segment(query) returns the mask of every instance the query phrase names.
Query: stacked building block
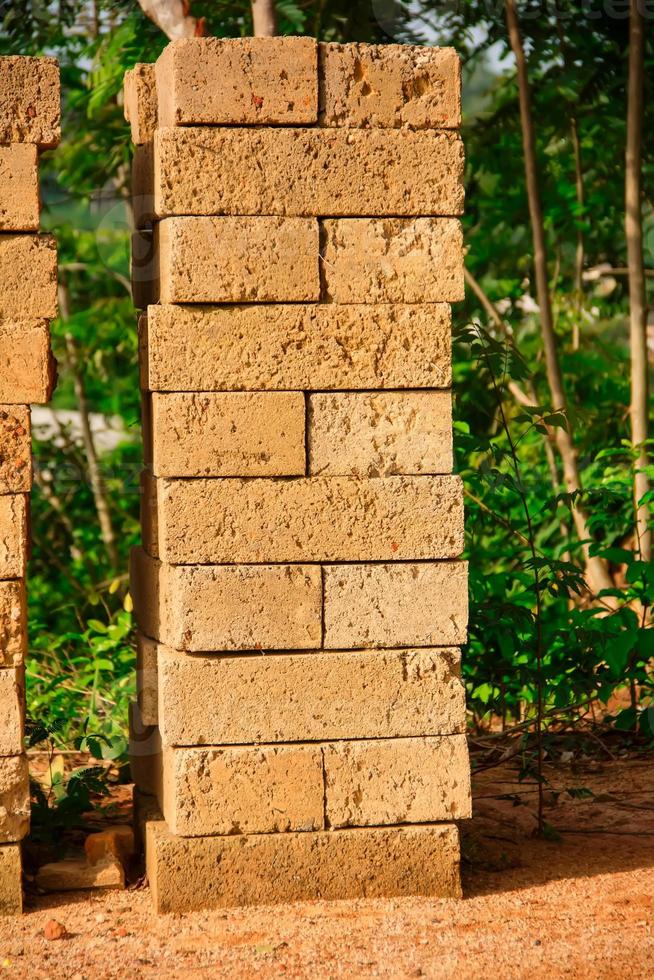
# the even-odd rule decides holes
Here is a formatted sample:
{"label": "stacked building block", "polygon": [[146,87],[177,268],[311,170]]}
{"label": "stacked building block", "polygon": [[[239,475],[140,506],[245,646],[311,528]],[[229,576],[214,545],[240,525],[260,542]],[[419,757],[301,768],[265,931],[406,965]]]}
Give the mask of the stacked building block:
{"label": "stacked building block", "polygon": [[459,64],[454,50],[393,46],[318,44],[310,38],[204,39],[173,41],[154,65],[139,65],[126,79],[126,110],[135,143],[134,208],[141,230],[135,235],[133,259],[144,404],[143,546],[132,555],[132,586],[139,629],[139,692],[133,715],[133,759],[153,902],[160,911],[319,898],[460,893],[458,832],[454,821],[471,813],[460,647],[466,638],[467,594],[461,482],[452,472],[450,303],[463,299],[462,211],[463,203]]}
{"label": "stacked building block", "polygon": [[0,915],[22,911],[20,842],[29,829],[30,799],[27,761],[23,747],[24,693],[24,659],[27,645],[25,576],[29,545],[28,518],[32,471],[29,404],[48,402],[55,379],[54,362],[50,351],[49,320],[57,311],[57,268],[55,243],[51,236],[38,234],[40,213],[38,181],[38,151],[58,144],[60,127],[59,69],[53,58],[0,57]]}

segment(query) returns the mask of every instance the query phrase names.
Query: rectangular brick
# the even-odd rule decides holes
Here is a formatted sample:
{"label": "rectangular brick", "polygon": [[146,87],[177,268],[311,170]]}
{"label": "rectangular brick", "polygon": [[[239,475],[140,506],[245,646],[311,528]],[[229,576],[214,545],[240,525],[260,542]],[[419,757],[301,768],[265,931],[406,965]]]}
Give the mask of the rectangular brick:
{"label": "rectangular brick", "polygon": [[321,126],[424,129],[457,128],[461,121],[461,85],[459,56],[453,48],[413,46],[403,44],[319,43],[319,121]]}
{"label": "rectangular brick", "polygon": [[334,828],[434,822],[463,819],[471,816],[470,768],[466,737],[462,734],[432,738],[409,738],[338,742],[324,746],[325,783],[325,803],[328,826]]}
{"label": "rectangular brick", "polygon": [[196,308],[173,306],[151,306],[140,324],[142,384],[145,389],[175,391],[246,390],[318,390],[384,388],[446,388],[451,382],[451,315],[448,305],[328,305],[278,304]]}
{"label": "rectangular brick", "polygon": [[308,426],[309,474],[322,476],[352,475],[362,478],[397,475],[436,474],[450,474],[453,465],[451,392],[447,391],[375,392],[314,393],[308,397]]}
{"label": "rectangular brick", "polygon": [[37,148],[30,144],[16,144],[7,146],[0,146],[0,232],[28,231],[37,231],[39,227],[40,209]]}
{"label": "rectangular brick", "polygon": [[255,747],[175,748],[164,751],[164,769],[162,811],[172,833],[184,836],[201,836],[221,834],[244,834],[318,830],[324,827],[322,752],[319,745],[277,746],[264,745]]}
{"label": "rectangular brick", "polygon": [[317,649],[321,646],[322,623],[322,582],[320,569],[314,566],[291,565],[277,566],[201,565],[171,566],[149,558],[140,548],[132,552],[131,580],[137,619],[144,633],[176,649],[191,651],[220,651],[286,649]]}
{"label": "rectangular brick", "polygon": [[450,648],[392,651],[344,651],[324,653],[293,653],[244,656],[191,656],[160,647],[158,655],[159,681],[159,714],[163,744],[184,746],[319,741],[400,737],[461,733],[465,731],[465,692],[460,676],[460,651]]}
{"label": "rectangular brick", "polygon": [[47,320],[0,320],[0,364],[4,365],[0,373],[0,402],[7,404],[22,404],[45,403],[50,399],[56,378],[56,364],[52,355],[50,345],[50,334]]}
{"label": "rectangular brick", "polygon": [[21,841],[29,833],[30,815],[30,797],[29,774],[27,759],[24,754],[11,757],[0,757],[0,844]]}
{"label": "rectangular brick", "polygon": [[155,269],[151,286],[161,303],[214,303],[315,301],[320,297],[318,223],[313,218],[249,217],[194,217],[168,218],[155,225],[153,260]]}
{"label": "rectangular brick", "polygon": [[324,567],[324,612],[325,624],[324,645],[326,649],[461,645],[467,641],[468,600],[467,562],[458,562],[336,565]]}
{"label": "rectangular brick", "polygon": [[153,151],[148,147],[136,152],[134,166],[134,186],[141,213],[140,222],[154,214],[159,217],[179,215],[296,215],[305,216],[408,215],[461,215],[464,201],[463,177],[464,157],[460,137],[449,133],[364,130],[247,129],[161,129],[155,134]]}
{"label": "rectangular brick", "polygon": [[0,60],[0,143],[32,143],[42,148],[51,148],[57,145],[60,139],[60,90],[59,67],[57,59],[47,57],[2,56]]}
{"label": "rectangular brick", "polygon": [[11,494],[0,495],[0,580],[7,579],[22,579],[25,575],[28,546],[28,536],[27,499],[25,495]]}
{"label": "rectangular brick", "polygon": [[19,493],[26,493],[30,491],[32,483],[32,464],[30,414],[29,407],[23,405],[19,406],[5,405],[0,404],[0,494]]}
{"label": "rectangular brick", "polygon": [[317,74],[317,45],[314,39],[306,37],[243,38],[229,39],[206,37],[179,39],[168,45],[156,63],[159,125],[238,125],[303,124],[316,122],[318,109]]}
{"label": "rectangular brick", "polygon": [[134,144],[140,145],[153,140],[157,125],[157,102],[155,64],[138,63],[124,74],[124,115],[131,128],[131,137]]}
{"label": "rectangular brick", "polygon": [[48,235],[9,234],[0,236],[0,318],[54,318],[57,314],[57,250],[54,238]]}
{"label": "rectangular brick", "polygon": [[146,724],[137,702],[130,702],[128,708],[129,750],[129,759],[131,779],[140,792],[156,797],[161,794],[162,782],[162,748],[161,739],[158,727]]}
{"label": "rectangular brick", "polygon": [[0,847],[0,915],[11,915],[20,914],[23,909],[21,848],[19,844],[5,844]]}
{"label": "rectangular brick", "polygon": [[320,477],[288,479],[170,480],[152,478],[144,474],[143,513],[143,539],[147,552],[173,564],[217,563],[378,561],[436,559],[457,557],[463,549],[463,496],[460,478],[453,476],[392,477],[371,481],[348,477]]}
{"label": "rectangular brick", "polygon": [[156,393],[151,396],[150,425],[146,446],[146,462],[156,476],[169,477],[291,476],[306,474],[305,425],[305,400],[302,392],[272,392],[260,393],[240,392],[218,393]]}
{"label": "rectangular brick", "polygon": [[0,668],[19,666],[23,664],[27,645],[26,594],[25,584],[23,580],[0,581]]}
{"label": "rectangular brick", "polygon": [[394,303],[455,302],[464,300],[463,260],[463,243],[460,222],[453,218],[398,218],[354,218],[326,219],[321,221],[321,253],[322,299],[336,303]]}
{"label": "rectangular brick", "polygon": [[0,756],[20,756],[23,750],[23,726],[24,682],[22,670],[14,668],[0,669]]}
{"label": "rectangular brick", "polygon": [[451,898],[461,897],[459,870],[460,853],[458,832],[455,824],[387,828],[369,828],[328,831],[193,838],[178,837],[170,833],[163,821],[150,820],[146,822],[146,870],[155,909],[158,913],[185,912],[214,908],[308,901],[423,895]]}
{"label": "rectangular brick", "polygon": [[157,658],[158,642],[138,632],[136,639],[136,676],[137,702],[143,724],[147,726],[158,726],[158,685]]}

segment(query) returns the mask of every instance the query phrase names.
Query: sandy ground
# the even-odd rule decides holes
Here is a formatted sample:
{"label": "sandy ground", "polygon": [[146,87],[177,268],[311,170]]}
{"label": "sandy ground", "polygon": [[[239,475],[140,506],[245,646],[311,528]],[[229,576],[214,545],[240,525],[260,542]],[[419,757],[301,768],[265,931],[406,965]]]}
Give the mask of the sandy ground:
{"label": "sandy ground", "polygon": [[[475,779],[476,817],[464,827],[464,901],[413,899],[301,904],[155,918],[145,885],[126,891],[33,898],[23,918],[0,921],[0,975],[11,977],[50,978],[251,977],[354,978],[358,977],[645,978],[654,976],[654,774],[651,757],[627,762],[590,763],[580,768],[563,767],[549,773],[557,794],[549,795],[548,822],[560,832],[561,840],[533,840],[533,790],[519,784],[516,773],[508,768],[485,772]],[[44,924],[53,917],[65,925],[71,938],[48,943],[43,936]],[[590,789],[594,795],[575,799],[566,790]]]}

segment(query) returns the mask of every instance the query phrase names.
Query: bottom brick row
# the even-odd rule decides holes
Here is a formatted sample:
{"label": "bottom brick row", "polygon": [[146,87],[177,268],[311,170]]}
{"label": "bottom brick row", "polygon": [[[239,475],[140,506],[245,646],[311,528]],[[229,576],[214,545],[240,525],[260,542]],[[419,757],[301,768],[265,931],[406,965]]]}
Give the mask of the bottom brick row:
{"label": "bottom brick row", "polygon": [[136,798],[145,846],[147,875],[156,912],[184,912],[212,908],[308,901],[422,895],[456,898],[461,896],[459,869],[460,853],[458,831],[454,824],[433,824],[416,826],[215,837],[183,838],[171,834],[151,798]]}
{"label": "bottom brick row", "polygon": [[22,913],[22,872],[21,849],[19,844],[5,844],[0,847],[0,915]]}

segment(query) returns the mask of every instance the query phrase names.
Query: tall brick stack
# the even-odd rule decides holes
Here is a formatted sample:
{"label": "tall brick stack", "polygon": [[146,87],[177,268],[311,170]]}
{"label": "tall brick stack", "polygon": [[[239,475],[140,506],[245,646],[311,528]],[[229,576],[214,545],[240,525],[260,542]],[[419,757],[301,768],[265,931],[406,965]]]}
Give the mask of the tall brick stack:
{"label": "tall brick stack", "polygon": [[28,552],[28,496],[32,483],[29,403],[48,402],[55,379],[54,363],[50,350],[49,321],[57,312],[57,277],[56,244],[51,236],[38,234],[40,214],[38,179],[38,150],[56,146],[60,133],[59,69],[53,58],[0,57],[0,915],[22,911],[20,842],[29,829],[30,802],[28,768],[23,748],[24,686],[24,660],[27,644],[25,575]]}
{"label": "tall brick stack", "polygon": [[126,109],[135,142],[135,209],[141,229],[134,242],[135,296],[144,309],[140,324],[146,463],[143,485],[143,547],[133,555],[132,579],[139,629],[139,703],[133,715],[133,750],[151,888],[159,911],[184,911],[203,907],[365,895],[460,894],[457,819],[470,815],[470,793],[459,647],[466,637],[467,595],[461,483],[452,470],[450,303],[463,298],[461,214],[463,203],[459,64],[452,49],[317,43],[309,38],[187,39],[171,43],[154,66],[139,65],[126,80]]}

